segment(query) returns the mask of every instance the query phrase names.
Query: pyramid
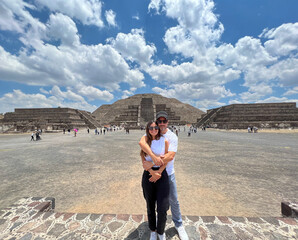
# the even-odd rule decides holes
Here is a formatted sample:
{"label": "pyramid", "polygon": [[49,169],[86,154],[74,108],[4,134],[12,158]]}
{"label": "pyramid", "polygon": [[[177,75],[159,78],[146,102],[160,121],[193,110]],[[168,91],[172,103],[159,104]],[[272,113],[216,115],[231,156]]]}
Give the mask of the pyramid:
{"label": "pyramid", "polygon": [[163,110],[167,112],[169,116],[169,120],[171,125],[178,125],[191,124],[196,123],[201,116],[204,112],[199,109],[192,106],[188,104],[183,103],[178,100],[174,98],[167,98],[157,94],[136,94],[136,95],[129,97],[125,99],[119,100],[112,104],[103,105],[96,109],[92,114],[100,124],[105,125],[122,125],[122,124],[133,127],[145,126],[146,122],[151,120],[155,120],[157,112]]}

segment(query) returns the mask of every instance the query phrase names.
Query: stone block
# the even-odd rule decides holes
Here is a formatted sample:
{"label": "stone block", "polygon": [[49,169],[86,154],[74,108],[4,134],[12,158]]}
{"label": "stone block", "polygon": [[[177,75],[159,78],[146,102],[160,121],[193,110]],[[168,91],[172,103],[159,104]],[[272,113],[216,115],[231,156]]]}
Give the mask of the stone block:
{"label": "stone block", "polygon": [[293,202],[281,202],[281,211],[283,216],[288,217],[298,217],[298,204]]}

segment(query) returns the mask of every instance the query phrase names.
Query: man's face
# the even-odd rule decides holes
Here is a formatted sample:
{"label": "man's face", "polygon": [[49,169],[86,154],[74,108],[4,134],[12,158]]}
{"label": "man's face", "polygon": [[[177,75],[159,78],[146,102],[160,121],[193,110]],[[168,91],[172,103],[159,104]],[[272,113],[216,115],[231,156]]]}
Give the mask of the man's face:
{"label": "man's face", "polygon": [[157,122],[159,127],[161,131],[162,132],[163,132],[167,129],[168,125],[168,120],[166,118],[162,117],[161,117],[157,119]]}

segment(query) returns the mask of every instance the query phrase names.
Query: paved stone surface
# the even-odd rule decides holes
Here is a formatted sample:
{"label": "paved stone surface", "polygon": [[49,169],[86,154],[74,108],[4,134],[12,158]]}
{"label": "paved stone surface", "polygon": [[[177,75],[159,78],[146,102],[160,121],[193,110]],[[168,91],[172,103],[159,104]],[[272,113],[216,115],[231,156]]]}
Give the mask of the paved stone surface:
{"label": "paved stone surface", "polygon": [[[10,207],[2,210],[2,215],[0,218],[0,227],[2,226],[0,233],[0,239],[7,240],[41,240],[45,239],[74,240],[108,240],[112,239],[121,240],[145,240],[149,239],[150,233],[145,215],[107,214],[96,214],[64,213],[54,212],[52,201],[47,198],[22,198],[17,203]],[[183,216],[185,228],[190,240],[225,240],[252,239],[277,240],[298,239],[298,218],[267,217],[263,218],[240,217],[212,216]],[[167,240],[179,240],[177,233],[169,215],[166,227]],[[29,213],[37,206],[47,206],[47,208],[40,208],[38,217],[34,218]],[[18,211],[21,209],[25,209],[25,211]],[[14,220],[17,214],[18,219]],[[8,211],[11,214],[7,215]],[[44,218],[45,214],[48,217]]]}

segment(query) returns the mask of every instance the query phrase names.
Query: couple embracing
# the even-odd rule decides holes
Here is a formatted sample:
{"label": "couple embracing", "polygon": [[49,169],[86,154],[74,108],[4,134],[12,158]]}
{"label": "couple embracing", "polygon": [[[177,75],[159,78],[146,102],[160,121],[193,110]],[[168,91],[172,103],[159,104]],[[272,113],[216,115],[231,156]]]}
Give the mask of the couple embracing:
{"label": "couple embracing", "polygon": [[[176,182],[175,177],[174,165],[175,155],[177,151],[178,143],[178,139],[176,135],[168,129],[168,114],[164,111],[159,111],[156,116],[156,122],[152,121],[147,123],[146,130],[146,134],[141,139],[139,143],[141,150],[141,155],[144,171],[142,179],[142,185],[144,197],[146,201],[149,227],[151,231],[150,240],[156,240],[158,235],[159,240],[165,240],[166,236],[164,232],[167,218],[167,211],[171,205],[172,219],[181,240],[188,240],[187,234],[182,224],[182,218],[178,199]],[[157,204],[157,221],[155,210]]]}

